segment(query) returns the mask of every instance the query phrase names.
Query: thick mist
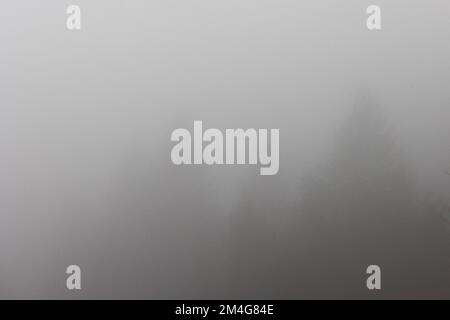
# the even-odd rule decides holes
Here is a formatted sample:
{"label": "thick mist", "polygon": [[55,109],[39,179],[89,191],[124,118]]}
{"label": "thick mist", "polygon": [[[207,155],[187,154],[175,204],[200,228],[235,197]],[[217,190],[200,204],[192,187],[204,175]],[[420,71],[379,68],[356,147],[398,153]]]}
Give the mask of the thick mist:
{"label": "thick mist", "polygon": [[[312,1],[279,0],[93,1],[16,1],[5,1],[1,11],[0,92],[0,298],[128,298],[151,299],[230,298],[450,298],[450,59],[450,2],[442,0]],[[276,176],[260,176],[256,166],[175,166],[170,159],[170,133],[177,128],[192,129],[194,120],[202,120],[205,128],[280,128],[280,170]],[[374,294],[365,288],[366,266],[380,264],[383,276],[383,290]],[[71,33],[65,26],[67,5],[76,2],[82,9],[82,29]],[[367,31],[365,8],[376,2],[382,9],[382,31]],[[82,271],[82,291],[75,292],[65,289],[67,265],[78,264]]]}

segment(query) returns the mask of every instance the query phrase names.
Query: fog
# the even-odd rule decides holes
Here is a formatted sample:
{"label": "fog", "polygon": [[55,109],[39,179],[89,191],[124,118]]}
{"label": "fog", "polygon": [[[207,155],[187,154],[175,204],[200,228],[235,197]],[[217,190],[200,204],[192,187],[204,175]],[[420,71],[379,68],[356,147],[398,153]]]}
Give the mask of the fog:
{"label": "fog", "polygon": [[[450,5],[449,1],[376,0],[382,11],[382,31],[368,31],[365,10],[373,1],[218,0],[154,1],[84,0],[70,1],[14,1],[6,1],[1,12],[0,89],[0,298],[85,299],[98,298],[177,299],[214,298],[450,298],[450,63]],[[174,165],[170,159],[172,131],[182,127],[192,131],[194,120],[202,120],[205,128],[280,128],[280,170],[276,176],[260,176],[256,165]],[[366,266],[377,263],[382,269],[382,290],[375,293],[366,289]],[[82,8],[82,30],[66,30],[66,7],[74,2]],[[66,289],[66,266],[73,264],[81,266],[82,291],[71,291]]]}

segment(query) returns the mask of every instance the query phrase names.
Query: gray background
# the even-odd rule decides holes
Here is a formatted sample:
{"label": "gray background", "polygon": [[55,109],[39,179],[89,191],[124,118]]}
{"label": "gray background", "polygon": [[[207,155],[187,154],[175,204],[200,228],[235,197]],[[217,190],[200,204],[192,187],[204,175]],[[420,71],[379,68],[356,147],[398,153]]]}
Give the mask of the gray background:
{"label": "gray background", "polygon": [[[111,0],[43,1],[2,0],[0,18],[0,298],[352,298],[450,298],[450,2],[444,1],[355,1],[241,0],[127,1]],[[202,120],[205,128],[280,128],[280,172],[274,176],[260,176],[256,166],[174,166],[170,160],[170,132],[181,127],[192,130],[193,120]],[[366,7],[372,3],[382,7],[382,31],[371,32],[366,29]],[[82,7],[82,30],[73,32],[66,30],[66,7],[72,3]],[[82,291],[67,291],[65,268],[72,263],[82,267]],[[367,291],[365,268],[372,263],[382,268],[382,291]]]}

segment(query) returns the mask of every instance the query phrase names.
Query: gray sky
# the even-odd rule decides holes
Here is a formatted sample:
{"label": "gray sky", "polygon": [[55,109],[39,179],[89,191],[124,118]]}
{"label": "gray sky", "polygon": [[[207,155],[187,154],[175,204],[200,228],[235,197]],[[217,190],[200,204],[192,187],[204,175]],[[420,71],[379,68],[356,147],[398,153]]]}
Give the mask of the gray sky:
{"label": "gray sky", "polygon": [[[0,298],[99,297],[180,298],[196,296],[191,290],[197,278],[201,284],[216,278],[219,284],[227,280],[216,275],[226,273],[230,216],[234,215],[244,189],[256,200],[269,191],[295,200],[307,187],[305,177],[320,172],[333,155],[337,134],[349,117],[358,90],[365,87],[378,98],[416,186],[447,204],[450,192],[450,167],[450,2],[443,0],[415,1],[339,1],[251,0],[121,1],[117,0],[37,1],[10,0],[3,3],[0,15],[0,38],[3,44],[0,53],[0,178]],[[206,128],[280,128],[280,173],[271,177],[258,177],[258,170],[251,166],[175,167],[170,161],[170,133],[178,127],[192,130],[193,120],[202,120]],[[65,289],[65,267],[70,264],[81,265],[86,285],[80,294],[72,294]],[[365,10],[370,3],[380,5],[382,12],[382,31],[367,31]],[[82,30],[69,32],[66,28],[66,6],[77,3],[82,9]],[[206,242],[225,253],[209,260],[209,267],[200,266]],[[204,293],[215,294],[212,286],[204,285]],[[274,211],[271,221],[282,225]]]}

